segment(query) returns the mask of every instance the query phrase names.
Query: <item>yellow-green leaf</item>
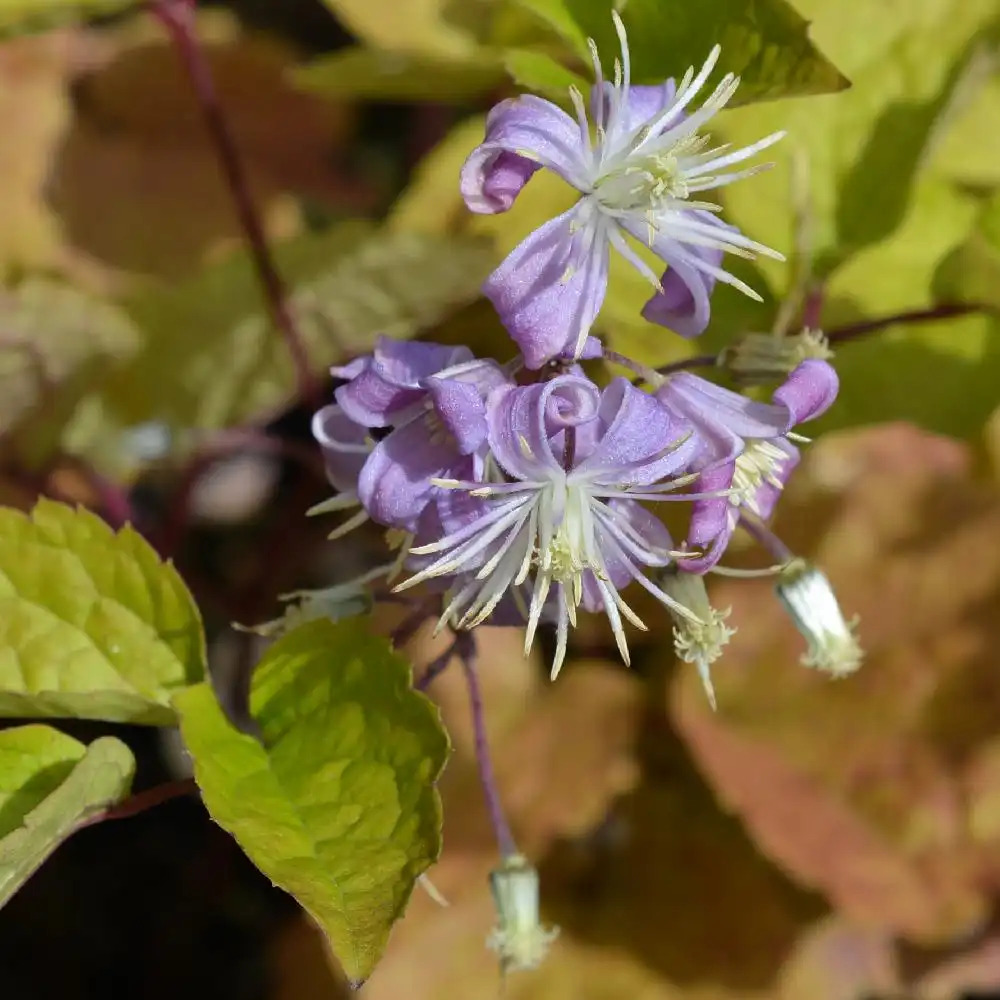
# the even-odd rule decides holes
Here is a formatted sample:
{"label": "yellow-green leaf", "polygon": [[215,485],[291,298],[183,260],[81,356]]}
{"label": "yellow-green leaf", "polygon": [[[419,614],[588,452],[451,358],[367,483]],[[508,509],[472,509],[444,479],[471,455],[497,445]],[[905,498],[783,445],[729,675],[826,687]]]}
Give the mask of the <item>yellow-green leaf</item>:
{"label": "yellow-green leaf", "polygon": [[71,422],[82,399],[99,385],[112,365],[123,363],[138,347],[138,335],[127,316],[112,305],[62,283],[38,278],[29,278],[10,291],[0,291],[0,323],[4,332],[0,338],[0,427],[21,457],[30,462],[45,460],[71,430]]}
{"label": "yellow-green leaf", "polygon": [[481,51],[476,58],[450,59],[422,53],[385,51],[355,46],[315,59],[294,72],[293,80],[304,89],[330,96],[346,96],[378,100],[409,101],[460,101],[474,98],[499,84],[505,75],[498,54]]}
{"label": "yellow-green leaf", "polygon": [[[145,348],[111,380],[104,395],[127,424],[159,419],[177,427],[211,429],[268,417],[295,399],[295,378],[287,346],[272,325],[265,309],[256,273],[247,255],[241,252],[179,285],[156,288],[130,298],[125,307],[146,337]],[[290,307],[316,373],[324,373],[332,362],[369,348],[378,334],[408,338],[477,296],[492,259],[488,247],[468,238],[423,236],[412,233],[374,233],[363,223],[350,223],[326,233],[302,237],[276,248],[276,261],[291,289]]]}
{"label": "yellow-green leaf", "polygon": [[412,690],[409,665],[383,639],[372,636],[360,621],[314,621],[287,634],[269,649],[254,674],[250,708],[261,732],[261,742],[229,725],[208,683],[188,689],[175,697],[183,737],[195,763],[195,777],[212,817],[235,837],[254,863],[277,885],[292,894],[321,926],[351,981],[366,980],[381,954],[394,921],[401,915],[417,878],[438,856],[441,844],[441,807],[435,783],[448,752],[448,741],[432,702]]}
{"label": "yellow-green leaf", "polygon": [[490,2],[473,4],[471,23],[456,23],[447,0],[407,0],[403,5],[396,0],[323,0],[350,31],[372,47],[391,51],[420,52],[454,58],[471,55],[477,46],[476,36],[471,29],[483,26],[488,17]]}
{"label": "yellow-green leaf", "polygon": [[540,93],[559,103],[567,102],[569,87],[575,87],[582,92],[586,92],[589,84],[582,76],[568,69],[544,52],[527,49],[509,49],[504,56],[504,65],[515,83],[526,89]]}
{"label": "yellow-green leaf", "polygon": [[516,0],[564,36],[583,60],[590,62],[585,39],[594,38],[609,79],[620,48],[611,17],[612,9],[619,9],[628,36],[633,82],[655,84],[671,77],[680,78],[691,64],[700,65],[716,43],[723,47],[718,71],[737,73],[743,82],[736,100],[744,101],[835,91],[847,86],[847,80],[812,43],[807,22],[784,0],[699,0],[698,4],[682,0],[631,0],[627,4],[608,0]]}
{"label": "yellow-green leaf", "polygon": [[175,718],[169,699],[175,691],[202,680],[205,672],[205,649],[200,616],[188,590],[172,566],[162,562],[153,550],[130,526],[115,534],[96,514],[41,499],[30,515],[0,507],[0,715],[11,717],[74,717],[149,724],[171,724]]}
{"label": "yellow-green leaf", "polygon": [[4,905],[27,879],[82,822],[124,798],[129,790],[134,770],[134,760],[127,746],[115,738],[103,737],[86,746],[48,726],[30,725],[0,732],[0,906]]}
{"label": "yellow-green leaf", "polygon": [[98,16],[112,14],[138,5],[139,0],[1,0],[0,5],[0,35],[11,35],[44,30]]}

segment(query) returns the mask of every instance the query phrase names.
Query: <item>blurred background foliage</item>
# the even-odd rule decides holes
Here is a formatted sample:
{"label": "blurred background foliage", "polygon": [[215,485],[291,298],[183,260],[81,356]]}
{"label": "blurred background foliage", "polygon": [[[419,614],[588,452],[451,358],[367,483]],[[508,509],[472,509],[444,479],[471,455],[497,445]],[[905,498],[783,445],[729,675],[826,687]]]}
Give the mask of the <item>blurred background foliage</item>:
{"label": "blurred background foliage", "polygon": [[[720,287],[706,337],[689,344],[639,319],[649,287],[627,266],[616,269],[597,331],[617,350],[657,366],[720,347],[799,308],[829,332],[888,321],[836,348],[842,391],[779,513],[778,531],[827,570],[869,653],[860,674],[835,684],[798,667],[799,643],[765,582],[726,581],[712,593],[740,629],[715,672],[720,711],[710,713],[694,673],[674,666],[668,620],[638,638],[632,671],[619,666],[602,622],[580,629],[568,671],[551,687],[515,635],[498,632],[481,641],[486,700],[500,780],[520,844],[542,870],[545,918],[564,929],[546,965],[505,985],[513,1000],[957,1000],[1000,996],[1000,129],[998,0],[631,0],[621,5],[640,82],[678,75],[720,41],[722,68],[743,74],[740,103],[718,120],[723,139],[741,144],[786,127],[774,171],[723,191],[727,216],[756,239],[786,251],[788,264],[737,262],[733,270],[764,294],[759,305]],[[326,493],[287,350],[274,331],[196,103],[164,31],[128,0],[6,0],[0,7],[0,499],[25,510],[42,493],[119,517],[115,491],[129,489],[138,528],[176,562],[208,620],[212,668],[223,692],[258,651],[257,640],[228,627],[273,616],[278,592],[350,577],[380,542],[362,532],[333,548],[301,513]],[[607,0],[238,0],[201,9],[197,27],[315,374],[370,347],[377,333],[461,342],[505,360],[510,343],[478,290],[485,275],[532,228],[570,202],[562,182],[540,173],[506,216],[471,217],[461,204],[456,177],[493,101],[526,86],[559,100],[589,73],[588,34],[610,64],[615,48]],[[296,1000],[350,995],[318,935],[191,800],[179,800],[140,817],[78,833],[0,914],[0,976],[4,1000],[199,996]],[[483,942],[493,920],[486,876],[497,860],[476,777],[462,678],[452,670],[434,688],[456,748],[444,774],[445,856],[430,873],[448,908],[418,892],[364,993],[373,1000],[496,997],[499,973]],[[170,737],[132,726],[68,725],[80,740],[112,733],[138,755],[137,788],[183,773],[187,763]],[[418,665],[441,650],[422,633],[407,650]],[[943,307],[985,306],[950,318]]]}

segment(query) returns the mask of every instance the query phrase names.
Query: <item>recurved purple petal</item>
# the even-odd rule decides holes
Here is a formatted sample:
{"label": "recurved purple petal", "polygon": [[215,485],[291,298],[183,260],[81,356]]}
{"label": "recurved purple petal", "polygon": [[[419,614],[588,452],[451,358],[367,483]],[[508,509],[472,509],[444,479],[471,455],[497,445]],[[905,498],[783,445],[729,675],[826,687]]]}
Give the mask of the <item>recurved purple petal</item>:
{"label": "recurved purple petal", "polygon": [[340,492],[350,492],[356,489],[360,472],[371,451],[367,428],[351,421],[337,404],[331,404],[314,413],[311,426],[313,436],[321,448],[328,478],[333,486]]}
{"label": "recurved purple petal", "polygon": [[775,403],[787,408],[791,415],[793,425],[813,419],[826,411],[835,400],[839,389],[839,380],[835,370],[828,362],[818,359],[806,359],[791,372],[786,380],[773,394],[772,398]]}
{"label": "recurved purple petal", "polygon": [[472,459],[458,454],[453,441],[443,435],[433,435],[424,418],[418,418],[394,430],[376,445],[361,471],[358,484],[358,496],[372,520],[389,527],[396,527],[411,531],[415,529],[421,513],[439,490],[430,480],[436,478],[465,478],[471,473]]}
{"label": "recurved purple petal", "polygon": [[576,467],[575,472],[596,481],[614,480],[633,485],[648,484],[667,477],[687,465],[694,456],[698,446],[688,425],[676,419],[653,397],[632,385],[625,378],[617,377],[602,392],[597,418],[603,431],[596,446]]}
{"label": "recurved purple petal", "polygon": [[524,481],[548,481],[553,473],[563,473],[561,444],[565,428],[584,426],[595,419],[600,397],[598,388],[585,377],[565,374],[547,382],[514,388],[491,397],[488,409],[489,443],[494,458],[511,477]]}
{"label": "recurved purple petal", "polygon": [[431,377],[425,383],[437,416],[445,432],[450,435],[458,451],[463,454],[471,454],[485,439],[487,434],[486,407],[479,390],[475,385],[454,380]]}
{"label": "recurved purple petal", "polygon": [[607,286],[609,247],[604,218],[588,212],[589,206],[582,202],[538,228],[516,247],[486,281],[484,290],[512,337],[521,349],[527,368],[536,369],[562,354],[572,355],[587,348],[589,331],[603,303]]}
{"label": "recurved purple petal", "polygon": [[790,411],[784,406],[761,403],[688,372],[678,372],[669,376],[667,381],[655,391],[657,399],[672,412],[689,421],[703,442],[705,458],[714,461],[727,461],[734,458],[743,448],[743,440],[749,438],[773,438],[785,434],[794,423]]}
{"label": "recurved purple petal", "polygon": [[422,399],[426,392],[419,386],[422,380],[452,366],[473,359],[470,349],[429,343],[395,341],[387,337],[380,337],[372,355],[354,362],[342,369],[343,374],[351,373],[349,382],[335,391],[336,400],[351,419],[368,427],[390,426],[397,415]]}
{"label": "recurved purple petal", "polygon": [[554,104],[534,95],[524,95],[499,102],[487,117],[485,139],[467,158],[460,175],[460,190],[468,208],[475,213],[490,214],[506,211],[535,170],[542,166],[552,170],[579,189],[586,183],[582,174],[584,145],[579,124]]}
{"label": "recurved purple petal", "polygon": [[[715,565],[723,555],[738,520],[738,509],[730,501],[729,496],[720,496],[693,501],[687,539],[685,547],[698,553],[688,558],[676,560],[678,567],[687,572],[704,573]],[[729,489],[731,485],[735,469],[734,463],[724,463],[705,470],[692,487],[692,491],[707,493]]]}
{"label": "recurved purple petal", "polygon": [[723,253],[706,247],[688,248],[686,255],[681,249],[668,260],[668,267],[661,280],[662,292],[655,293],[642,308],[641,314],[646,320],[669,328],[681,336],[689,339],[699,336],[707,328],[710,318],[710,297],[715,284],[715,277],[700,270],[692,264],[688,258],[695,255],[695,249],[702,252],[696,255],[717,267]]}

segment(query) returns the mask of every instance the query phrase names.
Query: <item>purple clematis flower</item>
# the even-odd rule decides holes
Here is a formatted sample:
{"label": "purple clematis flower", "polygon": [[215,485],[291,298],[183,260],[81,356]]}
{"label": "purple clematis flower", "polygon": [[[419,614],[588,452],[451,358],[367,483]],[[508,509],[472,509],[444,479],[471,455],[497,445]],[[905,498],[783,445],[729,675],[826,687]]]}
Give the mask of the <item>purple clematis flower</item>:
{"label": "purple clematis flower", "polygon": [[657,400],[677,419],[687,420],[694,428],[700,447],[692,469],[700,472],[698,489],[706,494],[728,493],[699,499],[694,503],[687,545],[702,554],[679,560],[677,565],[689,572],[705,572],[718,562],[744,510],[765,521],[769,519],[786,482],[799,461],[799,451],[791,441],[793,427],[823,414],[836,398],[839,383],[834,369],[824,360],[808,360],[799,364],[772,396],[772,404],[757,402],[683,371],[668,376],[656,391]]}
{"label": "purple clematis flower", "polygon": [[[648,279],[656,291],[643,312],[649,320],[670,326],[686,337],[698,335],[708,323],[708,298],[717,279],[760,299],[749,286],[719,267],[724,251],[750,257],[756,252],[783,260],[783,256],[717,219],[718,206],[691,197],[758,172],[761,166],[726,172],[783,137],[779,131],[743,149],[705,148],[711,140],[697,131],[732,98],[740,80],[727,73],[697,111],[685,114],[712,72],[721,50],[714,48],[697,76],[691,68],[676,88],[672,80],[655,87],[631,85],[628,44],[620,17],[612,14],[623,50],[613,84],[605,83],[593,44],[596,83],[591,96],[594,136],[581,93],[571,89],[575,119],[550,102],[531,94],[503,101],[487,117],[485,141],[472,152],[461,172],[461,190],[467,206],[476,213],[506,212],[534,172],[542,166],[558,174],[581,194],[575,205],[528,236],[487,280],[484,288],[532,369],[563,353],[579,355],[606,293],[610,248],[614,248]],[[662,281],[630,247],[627,236],[645,243],[668,267]]]}
{"label": "purple clematis flower", "polygon": [[492,361],[475,359],[467,348],[395,341],[382,337],[373,354],[334,370],[334,374],[350,381],[336,390],[338,421],[353,421],[356,426],[392,429],[374,445],[357,472],[356,495],[371,519],[381,524],[414,532],[420,515],[437,490],[431,481],[438,477],[459,476],[473,480],[481,475],[487,432],[485,398],[492,389],[511,384],[508,375]]}
{"label": "purple clematis flower", "polygon": [[606,612],[625,661],[629,658],[621,617],[646,628],[618,592],[633,579],[680,615],[692,614],[646,576],[647,568],[668,566],[674,556],[671,538],[663,525],[638,502],[645,500],[688,499],[676,493],[674,474],[691,465],[700,445],[686,424],[675,418],[651,396],[618,377],[603,392],[582,375],[568,374],[541,383],[493,392],[488,412],[491,477],[486,482],[438,481],[438,485],[461,495],[452,523],[444,515],[446,533],[439,540],[410,549],[417,557],[432,556],[402,587],[439,577],[459,577],[446,612],[458,627],[471,628],[487,619],[506,594],[526,589],[526,650],[530,648],[539,621],[551,614],[557,625],[557,649],[551,672],[557,674],[566,652],[568,630],[579,607]]}

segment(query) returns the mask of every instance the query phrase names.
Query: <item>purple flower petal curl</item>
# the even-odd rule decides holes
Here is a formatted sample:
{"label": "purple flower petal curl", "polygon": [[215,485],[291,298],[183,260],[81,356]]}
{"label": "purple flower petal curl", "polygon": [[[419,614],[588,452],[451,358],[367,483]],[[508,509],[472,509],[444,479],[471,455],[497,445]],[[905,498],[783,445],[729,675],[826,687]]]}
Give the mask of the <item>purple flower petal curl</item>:
{"label": "purple flower petal curl", "polygon": [[420,382],[428,377],[473,358],[472,352],[467,348],[417,342],[397,341],[387,337],[379,337],[373,353],[342,368],[332,368],[333,375],[350,379],[348,383],[335,390],[335,398],[347,416],[358,423],[370,427],[390,426],[399,414],[426,396]]}
{"label": "purple flower petal curl", "polygon": [[460,190],[468,208],[479,214],[492,214],[506,211],[535,170],[544,165],[571,183],[579,182],[579,164],[584,153],[584,144],[579,123],[552,103],[532,94],[502,101],[492,109],[487,119],[484,142],[470,154],[460,173]]}
{"label": "purple flower petal curl", "polygon": [[367,428],[356,423],[346,416],[338,405],[331,404],[322,408],[313,415],[311,427],[313,436],[321,448],[328,479],[339,493],[351,493],[356,489],[360,472],[371,451]]}

